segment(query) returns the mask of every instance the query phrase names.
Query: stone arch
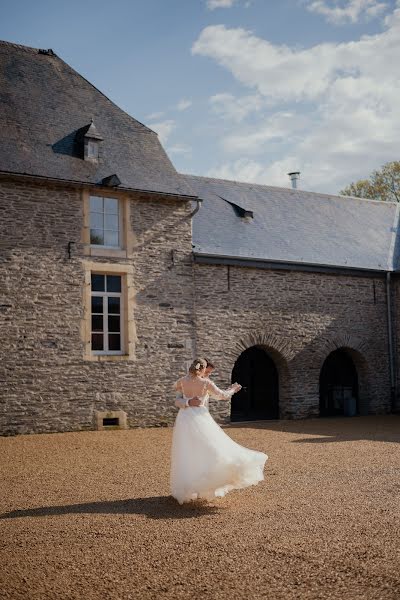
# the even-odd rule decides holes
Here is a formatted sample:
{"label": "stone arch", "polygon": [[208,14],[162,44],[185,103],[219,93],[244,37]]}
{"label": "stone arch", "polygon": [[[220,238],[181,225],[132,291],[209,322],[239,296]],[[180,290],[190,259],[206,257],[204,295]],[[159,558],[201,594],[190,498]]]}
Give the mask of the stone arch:
{"label": "stone arch", "polygon": [[345,334],[324,339],[323,339],[316,350],[314,356],[320,363],[319,367],[321,368],[323,363],[329,354],[334,351],[342,348],[356,353],[361,359],[366,361],[364,357],[368,345],[366,341],[356,336],[350,334],[348,335]]}
{"label": "stone arch", "polygon": [[295,356],[295,352],[291,344],[291,339],[285,339],[275,334],[254,332],[249,332],[230,347],[226,354],[229,359],[235,361],[238,355],[250,347],[255,346],[263,347],[276,354],[276,359],[284,361],[286,365]]}
{"label": "stone arch", "polygon": [[252,347],[262,348],[271,357],[274,362],[278,372],[279,384],[279,418],[285,418],[288,414],[288,409],[290,401],[290,380],[288,362],[293,359],[295,353],[290,343],[290,340],[286,340],[276,335],[268,333],[251,332],[241,338],[227,350],[226,356],[233,367],[242,353]]}
{"label": "stone arch", "polygon": [[359,414],[368,414],[369,403],[370,399],[369,387],[369,366],[365,355],[367,347],[367,342],[356,336],[350,335],[342,335],[324,340],[322,346],[321,344],[315,354],[318,366],[318,373],[320,374],[324,363],[331,353],[337,350],[343,350],[351,357],[356,369],[358,377]]}

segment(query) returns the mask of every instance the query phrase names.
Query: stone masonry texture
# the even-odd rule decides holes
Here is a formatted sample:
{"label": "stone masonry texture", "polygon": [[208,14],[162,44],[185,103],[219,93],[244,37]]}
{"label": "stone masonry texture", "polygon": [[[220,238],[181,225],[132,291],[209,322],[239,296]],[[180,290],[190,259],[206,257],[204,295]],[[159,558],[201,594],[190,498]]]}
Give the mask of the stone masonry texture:
{"label": "stone masonry texture", "polygon": [[[25,182],[10,178],[0,180],[1,242],[0,334],[2,341],[0,372],[0,433],[4,435],[93,429],[96,411],[126,411],[129,427],[162,426],[172,425],[176,414],[172,385],[195,354],[208,356],[216,365],[215,382],[223,387],[230,383],[233,366],[243,350],[254,345],[263,346],[274,360],[279,374],[280,418],[301,418],[319,415],[319,376],[324,360],[337,347],[348,348],[358,372],[362,413],[381,413],[390,411],[390,386],[385,279],[381,276],[366,277],[193,264],[192,255],[191,219],[192,203],[165,196],[130,193],[130,227],[134,241],[133,255],[127,258],[85,256],[82,240],[83,208],[82,189],[66,185]],[[137,338],[134,360],[92,362],[85,359],[82,336],[84,263],[89,257],[91,262],[132,264],[135,293],[134,319]],[[220,423],[229,421],[229,402],[211,402],[211,413]],[[71,258],[67,250],[71,241]]]}
{"label": "stone masonry texture", "polygon": [[[293,271],[279,271],[209,265],[195,265],[195,316],[198,354],[207,354],[217,367],[217,383],[230,382],[232,369],[241,352],[252,345],[262,345],[274,360],[278,370],[280,390],[280,418],[319,416],[319,378],[322,365],[330,353],[338,348],[346,348],[351,356],[358,372],[360,400],[360,411],[365,414],[390,411],[390,381],[388,357],[387,314],[385,280],[381,277],[374,278]],[[229,421],[229,403],[217,402],[212,406],[213,415],[223,421]]]}
{"label": "stone masonry texture", "polygon": [[[1,273],[1,330],[2,348],[0,380],[1,385],[0,430],[2,434],[45,432],[92,429],[95,411],[122,410],[127,413],[129,426],[166,425],[172,421],[175,411],[172,406],[172,384],[192,355],[193,326],[192,315],[191,204],[168,198],[131,195],[131,227],[134,235],[135,247],[132,259],[90,257],[90,261],[133,263],[136,298],[134,310],[137,339],[135,361],[93,362],[84,360],[81,327],[83,312],[84,255],[81,241],[83,201],[80,189],[17,183],[11,181],[0,183],[0,197],[2,232]],[[69,240],[74,242],[69,259],[67,249]]]}

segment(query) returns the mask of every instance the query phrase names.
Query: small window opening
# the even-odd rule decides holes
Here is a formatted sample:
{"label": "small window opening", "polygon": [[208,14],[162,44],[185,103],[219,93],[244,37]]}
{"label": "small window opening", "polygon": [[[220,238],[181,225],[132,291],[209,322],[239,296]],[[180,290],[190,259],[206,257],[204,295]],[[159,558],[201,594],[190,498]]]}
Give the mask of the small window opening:
{"label": "small window opening", "polygon": [[115,417],[111,418],[103,418],[103,426],[119,426],[119,419],[118,417]]}

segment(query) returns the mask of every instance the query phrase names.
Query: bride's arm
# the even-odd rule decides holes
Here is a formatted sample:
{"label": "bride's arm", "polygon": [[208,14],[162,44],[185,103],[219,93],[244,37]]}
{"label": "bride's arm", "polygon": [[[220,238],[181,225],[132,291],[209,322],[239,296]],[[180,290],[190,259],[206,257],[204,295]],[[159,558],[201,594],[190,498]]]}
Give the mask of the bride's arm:
{"label": "bride's arm", "polygon": [[174,384],[174,388],[177,393],[176,394],[175,405],[179,408],[185,408],[189,406],[189,400],[185,400],[183,397],[182,387],[180,379]]}
{"label": "bride's arm", "polygon": [[207,380],[207,390],[211,397],[218,400],[230,400],[233,395],[241,389],[241,386],[238,384],[234,384],[226,390],[222,390],[215,385],[211,380]]}

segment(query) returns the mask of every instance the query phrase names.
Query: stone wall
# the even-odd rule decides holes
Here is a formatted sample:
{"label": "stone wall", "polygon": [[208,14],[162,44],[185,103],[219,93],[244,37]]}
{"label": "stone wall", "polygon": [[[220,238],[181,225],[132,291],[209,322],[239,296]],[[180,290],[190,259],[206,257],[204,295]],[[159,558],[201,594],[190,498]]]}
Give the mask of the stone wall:
{"label": "stone wall", "polygon": [[[130,215],[134,244],[132,256],[123,260],[133,265],[133,279],[136,291],[134,316],[137,339],[134,359],[111,362],[92,362],[85,360],[82,335],[84,268],[85,254],[82,239],[82,189],[17,182],[10,179],[0,181],[1,246],[0,333],[2,341],[0,369],[0,434],[8,434],[92,429],[96,410],[122,410],[127,412],[129,426],[161,425],[173,422],[176,412],[173,403],[172,383],[184,370],[186,361],[192,358],[193,328],[192,308],[193,301],[190,203],[170,198],[136,194],[130,194]],[[91,261],[121,263],[122,258],[90,257]],[[71,259],[66,248],[72,240]]]}
{"label": "stone wall", "polygon": [[[253,345],[262,345],[275,361],[280,377],[280,414],[282,418],[317,416],[319,411],[319,377],[322,364],[331,351],[339,347],[347,347],[358,369],[361,407],[364,412],[387,412],[390,407],[390,388],[385,281],[383,277],[364,277],[193,264],[191,256],[191,204],[170,198],[137,194],[129,194],[133,250],[127,259],[90,255],[90,261],[132,264],[135,293],[134,317],[136,336],[135,352],[131,360],[107,361],[86,361],[82,331],[86,249],[82,241],[83,191],[77,188],[18,182],[10,179],[0,181],[1,241],[0,335],[3,340],[0,367],[0,434],[7,434],[94,429],[96,411],[126,411],[129,426],[172,425],[176,415],[172,382],[184,373],[186,363],[195,354],[207,356],[217,363],[216,382],[223,387],[230,383],[232,369],[241,351]],[[221,423],[229,420],[229,403],[212,401],[211,411]],[[394,305],[400,301],[400,290],[397,282],[394,289]],[[400,332],[396,318],[397,346]],[[68,242],[74,242],[69,257]]]}
{"label": "stone wall", "polygon": [[[254,345],[261,345],[268,351],[277,366],[280,380],[280,416],[284,418],[317,416],[319,412],[319,376],[324,361],[331,352],[340,347],[347,348],[357,368],[359,380],[360,410],[366,413],[386,412],[390,410],[390,381],[388,355],[387,316],[385,281],[383,277],[363,277],[293,271],[264,270],[240,267],[196,264],[195,269],[195,316],[198,354],[208,356],[217,366],[215,381],[223,387],[230,383],[233,366],[243,350]],[[229,403],[213,401],[210,410],[219,421],[229,421]]]}

